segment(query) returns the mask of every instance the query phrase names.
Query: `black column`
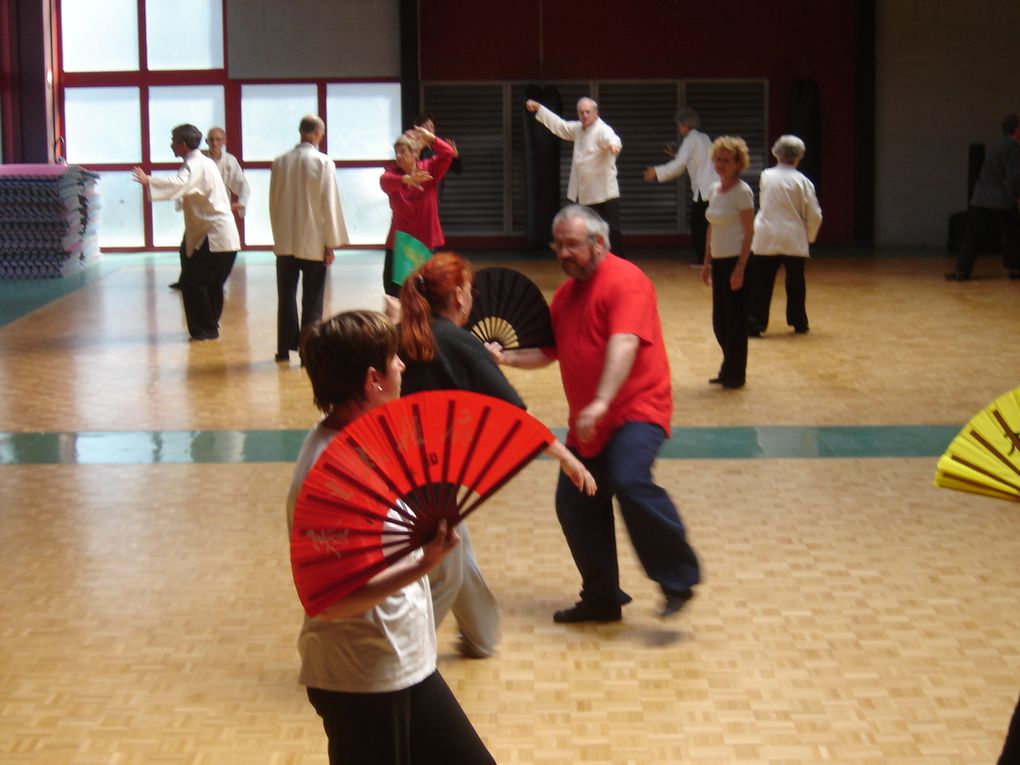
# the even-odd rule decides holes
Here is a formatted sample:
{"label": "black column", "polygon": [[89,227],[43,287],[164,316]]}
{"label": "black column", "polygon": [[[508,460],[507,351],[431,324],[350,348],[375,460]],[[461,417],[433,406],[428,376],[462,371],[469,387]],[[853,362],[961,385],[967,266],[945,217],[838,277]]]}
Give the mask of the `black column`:
{"label": "black column", "polygon": [[400,69],[402,128],[408,128],[421,110],[419,101],[420,85],[417,0],[399,0],[400,51]]}
{"label": "black column", "polygon": [[855,0],[854,33],[855,37],[854,74],[854,178],[853,205],[853,241],[860,246],[872,246],[874,242],[875,206],[875,143],[876,83],[876,13],[874,0]]}

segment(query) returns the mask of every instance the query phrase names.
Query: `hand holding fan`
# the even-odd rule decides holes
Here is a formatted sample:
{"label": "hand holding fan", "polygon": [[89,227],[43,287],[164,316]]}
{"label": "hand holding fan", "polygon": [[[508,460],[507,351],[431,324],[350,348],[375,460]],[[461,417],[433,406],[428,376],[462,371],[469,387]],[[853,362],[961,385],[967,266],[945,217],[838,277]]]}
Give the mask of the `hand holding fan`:
{"label": "hand holding fan", "polygon": [[291,540],[291,561],[297,592],[310,617],[361,587],[377,573],[434,538],[440,518],[452,528],[480,506],[555,439],[548,429],[521,409],[488,396],[461,391],[430,391],[389,402],[368,412],[344,428],[327,447],[306,477],[296,502]]}
{"label": "hand holding fan", "polygon": [[970,421],[949,445],[946,453],[939,459],[935,481],[937,486],[971,492],[1020,502],[1020,387],[999,397]]}
{"label": "hand holding fan", "polygon": [[472,310],[466,325],[474,335],[484,343],[497,341],[504,349],[546,347],[554,345],[549,308],[539,288],[523,274],[508,268],[487,268],[476,272],[474,280],[475,297]]}

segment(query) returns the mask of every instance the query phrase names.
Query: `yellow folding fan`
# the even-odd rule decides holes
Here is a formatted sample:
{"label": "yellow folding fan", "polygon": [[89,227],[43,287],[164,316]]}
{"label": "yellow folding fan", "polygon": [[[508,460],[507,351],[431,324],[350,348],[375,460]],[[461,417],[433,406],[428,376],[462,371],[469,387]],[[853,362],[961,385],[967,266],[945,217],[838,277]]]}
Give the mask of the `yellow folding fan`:
{"label": "yellow folding fan", "polygon": [[939,460],[934,482],[938,486],[1020,502],[1020,387],[1001,396],[972,418],[950,444],[946,452]]}

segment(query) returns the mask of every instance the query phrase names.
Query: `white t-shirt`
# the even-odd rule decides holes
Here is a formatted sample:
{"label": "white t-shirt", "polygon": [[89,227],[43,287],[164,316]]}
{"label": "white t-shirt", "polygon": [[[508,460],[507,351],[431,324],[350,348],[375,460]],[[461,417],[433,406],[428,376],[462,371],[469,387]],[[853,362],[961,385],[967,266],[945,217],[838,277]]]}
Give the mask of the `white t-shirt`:
{"label": "white t-shirt", "polygon": [[[298,641],[301,663],[299,682],[305,686],[331,691],[354,693],[378,693],[402,690],[421,682],[436,670],[436,635],[430,589],[427,576],[390,595],[383,601],[361,615],[334,621],[306,617]],[[320,423],[309,432],[298,456],[287,502],[288,531],[292,526],[295,503],[305,477],[326,447],[339,431],[326,427]],[[422,556],[421,550],[417,550],[411,555]]]}
{"label": "white t-shirt", "polygon": [[754,209],[754,198],[752,189],[743,180],[739,182],[726,192],[720,191],[720,182],[714,185],[710,194],[706,217],[711,227],[710,242],[712,259],[719,259],[739,257],[744,241],[744,231],[740,218],[741,210]]}

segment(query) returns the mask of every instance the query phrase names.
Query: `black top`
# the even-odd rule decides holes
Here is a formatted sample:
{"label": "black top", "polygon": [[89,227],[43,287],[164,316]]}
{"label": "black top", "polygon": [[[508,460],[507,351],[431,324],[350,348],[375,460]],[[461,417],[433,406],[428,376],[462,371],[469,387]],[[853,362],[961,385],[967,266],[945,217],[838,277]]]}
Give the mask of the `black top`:
{"label": "black top", "polygon": [[432,390],[461,390],[493,396],[526,410],[526,406],[516,391],[510,384],[479,340],[468,331],[458,327],[446,317],[435,317],[431,325],[437,348],[437,358],[430,363],[414,362],[404,359],[407,368],[403,372],[401,396]]}

